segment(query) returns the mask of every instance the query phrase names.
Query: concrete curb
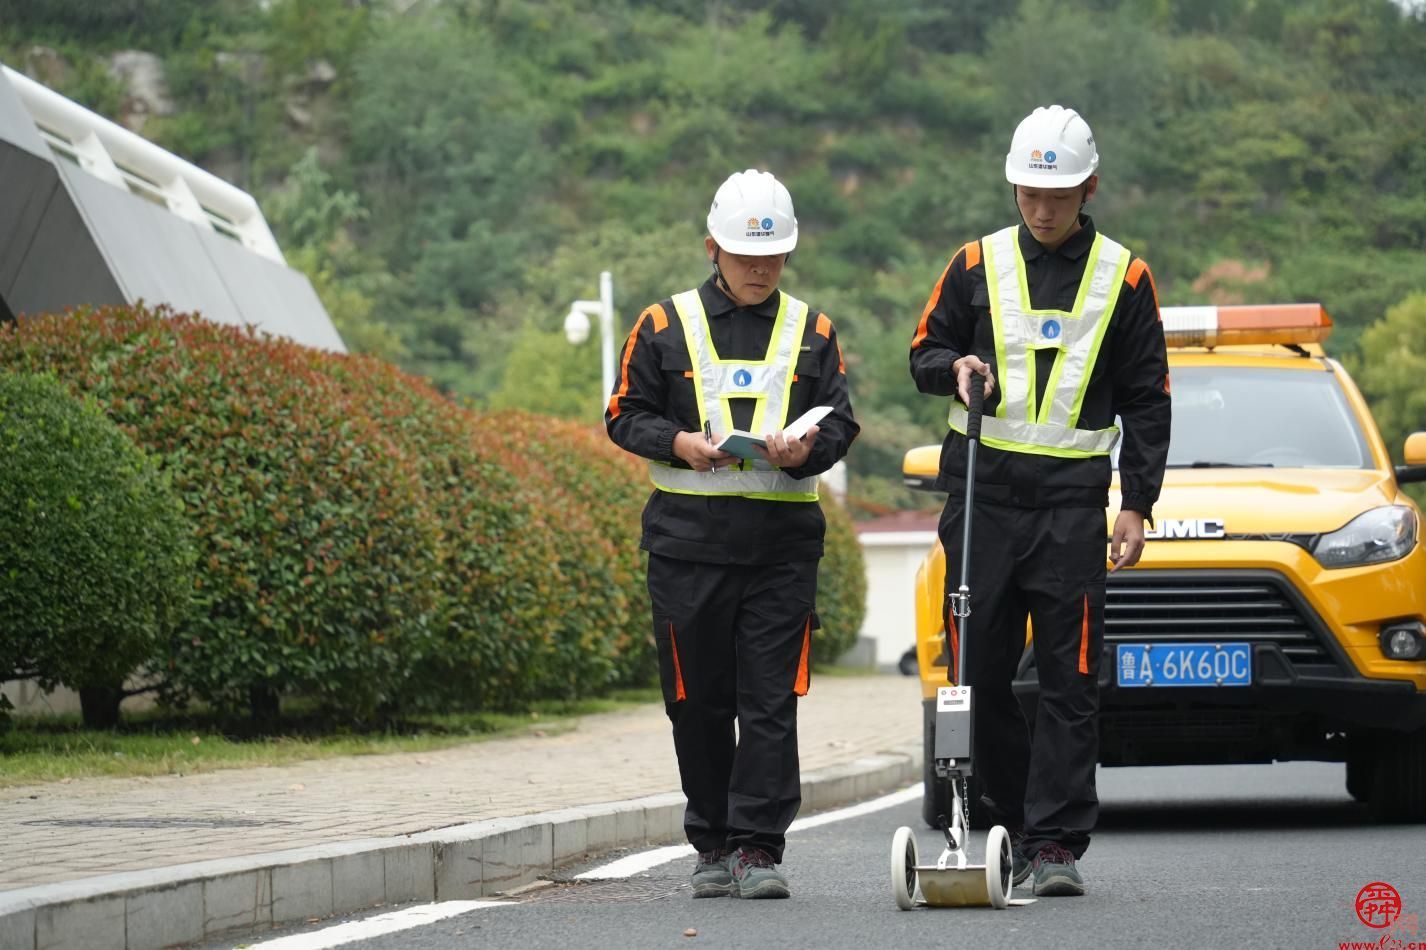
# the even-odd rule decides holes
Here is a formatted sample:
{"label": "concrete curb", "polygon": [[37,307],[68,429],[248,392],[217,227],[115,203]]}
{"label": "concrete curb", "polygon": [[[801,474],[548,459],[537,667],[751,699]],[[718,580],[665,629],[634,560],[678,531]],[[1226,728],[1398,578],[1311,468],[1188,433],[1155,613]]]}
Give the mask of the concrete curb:
{"label": "concrete curb", "polygon": [[[470,899],[500,894],[531,882],[581,858],[623,848],[682,841],[683,794],[671,793],[630,800],[477,822],[394,838],[367,839],[229,859],[214,860],[0,892],[0,948],[7,950],[53,950],[60,947],[147,950],[266,930],[273,926],[404,902]],[[802,779],[803,813],[821,811],[921,780],[920,743],[807,774]]]}

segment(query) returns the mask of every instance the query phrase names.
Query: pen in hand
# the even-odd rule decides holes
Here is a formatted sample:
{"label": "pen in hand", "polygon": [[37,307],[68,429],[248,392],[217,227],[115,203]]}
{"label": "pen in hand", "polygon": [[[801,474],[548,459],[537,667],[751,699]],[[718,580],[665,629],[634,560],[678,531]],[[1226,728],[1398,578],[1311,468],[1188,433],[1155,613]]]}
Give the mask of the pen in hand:
{"label": "pen in hand", "polygon": [[[708,443],[712,445],[711,420],[705,420],[704,425],[704,429],[705,437]],[[710,462],[710,472],[715,474],[717,470],[716,464]]]}

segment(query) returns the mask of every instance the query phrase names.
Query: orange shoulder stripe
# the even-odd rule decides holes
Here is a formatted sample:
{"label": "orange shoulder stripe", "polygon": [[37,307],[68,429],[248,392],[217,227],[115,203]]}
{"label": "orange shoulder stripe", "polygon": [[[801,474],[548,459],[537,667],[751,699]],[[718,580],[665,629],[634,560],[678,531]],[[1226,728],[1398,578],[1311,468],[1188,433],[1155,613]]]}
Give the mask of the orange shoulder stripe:
{"label": "orange shoulder stripe", "polygon": [[639,332],[645,319],[653,317],[655,333],[667,326],[667,316],[661,305],[654,305],[641,313],[626,341],[620,372],[621,383],[618,391],[610,397],[608,408],[611,418],[617,418],[621,411],[620,400],[627,395],[629,385],[628,366],[637,342]]}
{"label": "orange shoulder stripe", "polygon": [[829,318],[823,313],[819,313],[816,322],[816,333],[826,338],[830,339],[832,324]]}
{"label": "orange shoulder stripe", "polygon": [[981,261],[981,248],[979,240],[969,242],[964,246],[964,250],[966,257],[966,262],[965,266],[967,271],[979,265]]}
{"label": "orange shoulder stripe", "polygon": [[929,318],[940,298],[944,281],[957,257],[965,255],[967,271],[980,261],[980,250],[979,241],[965,244],[943,271],[928,299],[911,345],[912,349],[918,348],[928,334]]}
{"label": "orange shoulder stripe", "polygon": [[1147,264],[1143,259],[1134,258],[1124,280],[1133,288],[1137,290],[1142,278],[1147,275],[1151,291],[1153,295],[1156,308],[1158,307],[1158,299],[1155,280]]}

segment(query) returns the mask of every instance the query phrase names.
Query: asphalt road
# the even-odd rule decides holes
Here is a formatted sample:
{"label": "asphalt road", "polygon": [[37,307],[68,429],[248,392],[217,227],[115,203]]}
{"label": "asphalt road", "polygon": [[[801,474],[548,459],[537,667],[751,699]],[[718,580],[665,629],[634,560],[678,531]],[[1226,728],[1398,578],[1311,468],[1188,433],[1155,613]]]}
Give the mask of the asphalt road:
{"label": "asphalt road", "polygon": [[[1415,939],[1426,949],[1426,825],[1379,827],[1344,793],[1341,765],[1295,763],[1271,766],[1100,769],[1099,786],[1103,806],[1100,830],[1081,865],[1089,887],[1086,897],[1048,899],[1009,909],[896,909],[889,884],[889,840],[899,824],[916,828],[923,864],[939,854],[940,838],[920,824],[918,804],[910,803],[792,834],[785,866],[795,895],[788,901],[691,900],[685,883],[691,862],[685,857],[624,880],[556,884],[521,895],[515,906],[484,908],[426,926],[342,946],[366,950],[430,950],[459,947],[579,948],[814,947],[820,950],[873,947],[1048,947],[1052,948],[1243,947],[1334,948],[1349,940],[1406,950]],[[1371,929],[1358,919],[1355,907],[1359,889],[1378,880],[1392,884],[1400,894],[1404,912],[1392,929]],[[569,871],[569,876],[607,864],[607,859]],[[973,852],[983,848],[984,834],[975,833]]]}

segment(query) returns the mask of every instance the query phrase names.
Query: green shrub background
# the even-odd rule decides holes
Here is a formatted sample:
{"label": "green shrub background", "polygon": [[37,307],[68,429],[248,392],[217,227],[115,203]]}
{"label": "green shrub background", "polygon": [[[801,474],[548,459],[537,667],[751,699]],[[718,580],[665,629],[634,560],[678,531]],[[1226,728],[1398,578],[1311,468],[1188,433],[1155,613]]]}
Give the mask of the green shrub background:
{"label": "green shrub background", "polygon": [[813,655],[817,663],[830,663],[849,649],[856,640],[862,626],[866,610],[867,579],[863,554],[851,516],[845,507],[824,497],[822,503],[827,525],[825,552],[819,566],[817,608],[822,628],[814,634]]}
{"label": "green shrub background", "polygon": [[47,689],[60,683],[75,689],[102,688],[118,691],[131,671],[151,660],[188,612],[193,573],[193,554],[180,501],[157,466],[90,400],[76,399],[52,377],[0,371],[0,669],[30,673]]}
{"label": "green shrub background", "polygon": [[[89,399],[158,462],[180,500],[196,560],[190,608],[177,635],[151,641],[148,653],[125,661],[154,671],[164,701],[181,704],[193,698],[226,710],[273,711],[280,695],[316,696],[332,710],[364,720],[414,708],[512,709],[537,698],[589,696],[653,682],[656,672],[642,552],[638,548],[640,513],[650,490],[643,464],[611,445],[601,428],[515,410],[479,414],[375,357],[334,355],[165,310],[98,308],[31,319],[0,333],[0,369],[52,372],[69,391]],[[826,502],[829,554],[822,567],[816,661],[830,663],[855,637],[864,608],[865,586],[860,552],[847,513]]]}
{"label": "green shrub background", "polygon": [[415,663],[426,654],[438,599],[439,531],[412,462],[334,380],[317,370],[312,352],[292,343],[261,339],[249,332],[159,310],[112,308],[27,320],[0,348],[0,359],[11,365],[52,368],[73,390],[92,395],[141,446],[161,459],[185,505],[198,554],[194,614],[164,657],[165,695],[174,700],[195,697],[224,709],[238,709],[261,697],[296,691],[324,698],[362,716],[395,702]]}

